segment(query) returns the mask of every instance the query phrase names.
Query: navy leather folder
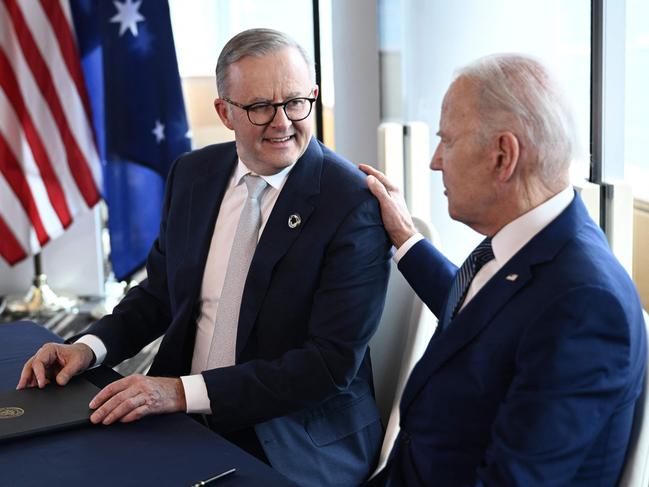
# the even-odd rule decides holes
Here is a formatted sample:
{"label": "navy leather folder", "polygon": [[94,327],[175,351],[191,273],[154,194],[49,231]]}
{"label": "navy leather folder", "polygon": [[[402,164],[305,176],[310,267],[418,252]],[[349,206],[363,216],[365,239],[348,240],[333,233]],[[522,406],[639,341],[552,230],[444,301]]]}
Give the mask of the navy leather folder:
{"label": "navy leather folder", "polygon": [[33,388],[0,392],[0,441],[4,441],[68,428],[89,423],[89,417],[92,412],[88,406],[91,399],[101,390],[83,377],[75,377],[64,388],[52,383],[47,385],[44,389]]}

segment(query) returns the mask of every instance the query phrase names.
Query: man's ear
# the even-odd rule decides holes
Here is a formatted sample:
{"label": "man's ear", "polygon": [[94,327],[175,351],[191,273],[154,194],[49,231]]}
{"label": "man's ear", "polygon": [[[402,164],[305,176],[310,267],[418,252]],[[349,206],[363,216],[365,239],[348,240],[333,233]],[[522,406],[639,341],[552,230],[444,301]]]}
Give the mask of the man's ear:
{"label": "man's ear", "polygon": [[516,170],[519,160],[520,152],[520,144],[517,136],[511,132],[503,132],[497,135],[497,143],[495,171],[500,182],[508,182]]}
{"label": "man's ear", "polygon": [[217,113],[223,124],[229,129],[234,130],[231,118],[232,114],[229,104],[221,98],[216,98],[214,101],[214,106]]}
{"label": "man's ear", "polygon": [[319,92],[319,88],[317,84],[315,84],[313,89],[312,91],[313,95],[311,95],[315,98],[317,98]]}

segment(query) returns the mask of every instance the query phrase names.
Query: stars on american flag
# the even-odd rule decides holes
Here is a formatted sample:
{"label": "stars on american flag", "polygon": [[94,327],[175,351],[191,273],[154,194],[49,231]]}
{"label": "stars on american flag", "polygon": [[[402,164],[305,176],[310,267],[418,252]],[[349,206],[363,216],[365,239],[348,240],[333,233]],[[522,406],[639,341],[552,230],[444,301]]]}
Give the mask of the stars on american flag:
{"label": "stars on american flag", "polygon": [[110,19],[111,23],[120,23],[119,34],[120,38],[128,29],[134,37],[138,37],[138,30],[137,23],[147,20],[139,12],[139,10],[142,0],[135,2],[135,3],[131,0],[125,0],[122,4],[118,1],[112,1],[117,10],[117,14]]}

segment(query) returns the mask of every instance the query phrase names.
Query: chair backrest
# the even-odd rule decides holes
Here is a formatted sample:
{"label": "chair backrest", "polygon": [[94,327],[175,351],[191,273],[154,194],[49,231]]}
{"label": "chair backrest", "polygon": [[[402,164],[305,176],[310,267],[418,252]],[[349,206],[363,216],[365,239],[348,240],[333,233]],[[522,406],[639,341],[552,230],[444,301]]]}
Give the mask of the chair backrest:
{"label": "chair backrest", "polygon": [[[381,454],[380,469],[384,464],[399,430],[399,404],[402,392],[410,372],[423,353],[434,331],[437,321],[434,316],[416,295],[393,262],[387,292],[386,302],[378,329],[370,343],[376,399],[386,431]],[[413,218],[419,231],[436,245],[439,246],[439,236],[424,222],[417,218]]]}
{"label": "chair backrest", "polygon": [[[645,374],[643,391],[636,405],[631,435],[623,472],[618,487],[645,487],[649,486],[649,402],[647,399],[647,392],[649,385],[649,373]],[[644,310],[644,316],[648,339],[649,337],[649,314]]]}

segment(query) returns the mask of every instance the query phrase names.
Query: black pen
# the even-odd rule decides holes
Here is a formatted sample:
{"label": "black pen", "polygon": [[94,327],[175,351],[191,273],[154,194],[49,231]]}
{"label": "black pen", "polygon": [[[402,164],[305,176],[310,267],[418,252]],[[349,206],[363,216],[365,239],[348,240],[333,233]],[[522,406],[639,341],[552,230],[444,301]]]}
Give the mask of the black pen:
{"label": "black pen", "polygon": [[213,477],[198,482],[192,485],[191,487],[199,487],[204,486],[214,481],[224,477],[235,472],[236,472],[236,468],[232,468],[219,474]]}

